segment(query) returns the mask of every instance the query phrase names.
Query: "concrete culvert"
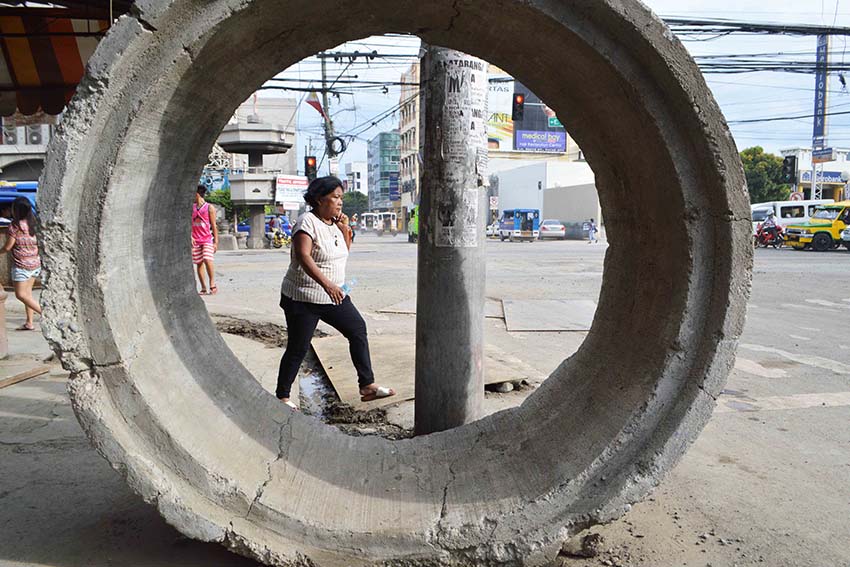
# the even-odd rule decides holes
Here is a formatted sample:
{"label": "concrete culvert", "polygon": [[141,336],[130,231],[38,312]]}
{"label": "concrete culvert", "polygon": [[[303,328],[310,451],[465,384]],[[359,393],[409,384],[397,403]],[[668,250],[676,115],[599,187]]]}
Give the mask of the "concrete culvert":
{"label": "concrete culvert", "polygon": [[[726,125],[695,64],[662,22],[635,0],[548,0],[471,2],[452,0],[269,1],[265,0],[137,0],[133,13],[119,20],[101,44],[51,146],[40,197],[48,286],[44,295],[45,333],[73,376],[69,390],[80,422],[100,451],[171,524],[193,539],[222,542],[237,551],[273,565],[539,564],[555,554],[564,538],[591,524],[612,520],[651,490],[703,428],[732,364],[750,283],[751,231],[742,169]],[[587,340],[522,406],[443,433],[401,441],[347,436],[332,427],[288,411],[257,383],[227,349],[195,292],[189,252],[188,206],[206,153],[234,109],[268,78],[302,58],[345,41],[387,31],[417,33],[425,41],[475,54],[506,69],[549,103],[583,148],[595,172],[611,242],[597,314]]]}

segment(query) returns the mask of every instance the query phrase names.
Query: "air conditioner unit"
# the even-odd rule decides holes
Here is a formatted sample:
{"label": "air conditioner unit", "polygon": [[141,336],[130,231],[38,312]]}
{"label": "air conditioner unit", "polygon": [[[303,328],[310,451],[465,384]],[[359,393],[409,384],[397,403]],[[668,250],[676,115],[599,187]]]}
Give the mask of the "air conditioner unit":
{"label": "air conditioner unit", "polygon": [[14,126],[3,126],[3,144],[8,145],[18,145],[18,137],[17,128]]}
{"label": "air conditioner unit", "polygon": [[27,144],[32,145],[42,145],[44,142],[42,132],[42,125],[38,124],[36,125],[30,125],[26,126]]}

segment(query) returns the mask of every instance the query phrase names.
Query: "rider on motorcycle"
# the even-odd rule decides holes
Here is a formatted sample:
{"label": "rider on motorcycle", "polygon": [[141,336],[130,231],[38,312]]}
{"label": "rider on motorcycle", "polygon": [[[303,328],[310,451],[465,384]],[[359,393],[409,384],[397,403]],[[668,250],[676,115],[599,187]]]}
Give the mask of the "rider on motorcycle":
{"label": "rider on motorcycle", "polygon": [[762,226],[764,231],[768,233],[771,237],[771,241],[776,240],[779,238],[775,216],[774,212],[770,212],[767,217],[763,222]]}

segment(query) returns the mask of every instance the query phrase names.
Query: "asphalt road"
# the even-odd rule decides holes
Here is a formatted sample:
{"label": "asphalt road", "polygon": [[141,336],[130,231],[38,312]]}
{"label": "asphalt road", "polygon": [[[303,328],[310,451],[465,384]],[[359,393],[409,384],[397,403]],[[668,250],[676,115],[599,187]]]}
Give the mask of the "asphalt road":
{"label": "asphalt road", "polygon": [[[710,423],[692,448],[652,496],[614,524],[593,529],[605,538],[602,555],[589,559],[563,559],[565,565],[727,566],[849,566],[850,558],[850,339],[845,322],[850,316],[850,251],[816,252],[757,250],[751,303],[737,363]],[[51,374],[0,390],[0,565],[90,566],[248,566],[256,563],[233,555],[216,544],[203,544],[184,539],[126,487],[120,477],[92,450],[76,422],[65,391],[65,374],[54,365]],[[499,243],[488,242],[488,298],[556,298],[595,299],[600,289],[605,246],[571,242]],[[415,292],[415,248],[402,238],[358,236],[348,272],[359,281],[353,295],[373,333],[408,333],[412,317],[382,315],[376,310],[412,297]],[[241,251],[218,254],[220,295],[206,299],[210,311],[259,321],[283,322],[277,303],[279,283],[288,260],[285,251]],[[496,319],[487,324],[488,338],[546,375],[581,343],[582,333],[507,333]],[[49,353],[39,335],[10,332],[11,360],[0,362],[6,376],[14,365],[39,360]],[[10,296],[7,329],[22,322],[21,306]],[[519,403],[521,394],[487,397],[493,408]],[[237,356],[258,357],[255,351],[236,351]]]}

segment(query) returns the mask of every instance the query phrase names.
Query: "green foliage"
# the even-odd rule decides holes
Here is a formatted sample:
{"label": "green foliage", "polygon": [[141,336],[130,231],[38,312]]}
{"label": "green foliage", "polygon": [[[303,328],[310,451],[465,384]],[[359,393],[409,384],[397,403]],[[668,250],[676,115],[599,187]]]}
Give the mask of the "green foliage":
{"label": "green foliage", "polygon": [[762,147],[756,146],[742,151],[741,155],[747,182],[751,203],[786,200],[790,197],[791,187],[782,181],[782,170],[783,158],[769,153],[765,153]]}
{"label": "green foliage", "polygon": [[[205,197],[206,201],[224,208],[226,215],[228,221],[232,223],[234,218],[234,206],[231,200],[230,193],[229,191],[220,190],[208,192]],[[248,208],[243,206],[235,207],[240,222],[248,218]]]}
{"label": "green foliage", "polygon": [[368,211],[368,197],[359,191],[354,191],[343,194],[343,212],[350,217],[355,214],[360,215],[363,213]]}

